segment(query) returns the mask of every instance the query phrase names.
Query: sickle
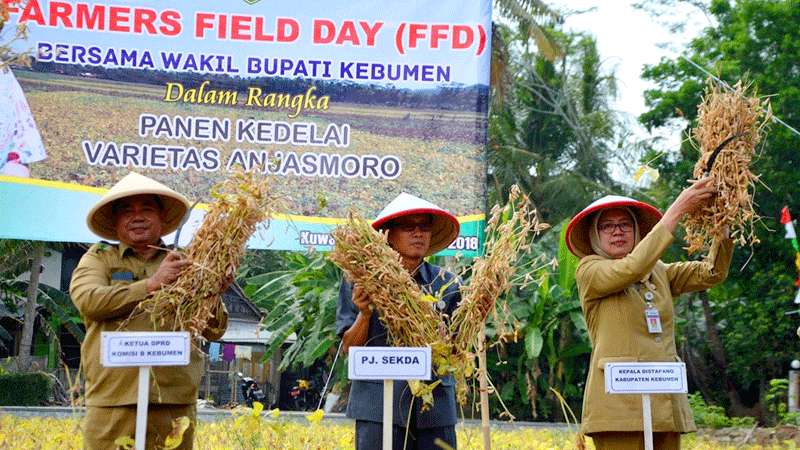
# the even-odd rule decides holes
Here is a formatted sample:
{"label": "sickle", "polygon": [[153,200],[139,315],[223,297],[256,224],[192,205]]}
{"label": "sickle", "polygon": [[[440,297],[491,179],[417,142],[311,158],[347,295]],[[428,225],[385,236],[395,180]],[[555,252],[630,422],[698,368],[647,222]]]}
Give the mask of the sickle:
{"label": "sickle", "polygon": [[724,147],[731,142],[736,139],[745,135],[746,133],[742,132],[730,136],[724,140],[713,150],[711,155],[708,160],[704,173],[704,177],[710,176],[710,172],[717,157]]}

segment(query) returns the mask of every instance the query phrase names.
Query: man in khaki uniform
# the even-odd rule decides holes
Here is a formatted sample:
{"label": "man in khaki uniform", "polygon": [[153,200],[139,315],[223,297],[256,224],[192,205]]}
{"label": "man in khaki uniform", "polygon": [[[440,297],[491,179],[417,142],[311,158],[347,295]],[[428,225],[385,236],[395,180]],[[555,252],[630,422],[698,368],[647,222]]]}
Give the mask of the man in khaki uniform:
{"label": "man in khaki uniform", "polygon": [[[142,300],[165,285],[172,283],[190,262],[178,253],[165,250],[161,237],[176,230],[190,206],[185,197],[162,184],[136,173],[130,173],[116,184],[88,213],[87,224],[94,233],[103,238],[120,242],[116,245],[103,241],[92,246],[82,258],[72,275],[70,293],[86,327],[86,336],[81,346],[82,364],[85,380],[87,412],[83,424],[85,447],[89,449],[113,449],[116,438],[135,435],[138,368],[103,368],[100,362],[101,331],[121,331],[119,327]],[[192,449],[196,415],[196,399],[203,368],[201,354],[193,348],[190,364],[186,366],[154,367],[151,379],[147,436],[147,449],[163,445],[165,438],[172,429],[172,420],[186,415],[192,421],[179,448]],[[227,313],[223,310],[203,335],[208,340],[220,339],[227,326]],[[139,314],[131,320],[122,331],[153,331],[158,329],[147,316]]]}

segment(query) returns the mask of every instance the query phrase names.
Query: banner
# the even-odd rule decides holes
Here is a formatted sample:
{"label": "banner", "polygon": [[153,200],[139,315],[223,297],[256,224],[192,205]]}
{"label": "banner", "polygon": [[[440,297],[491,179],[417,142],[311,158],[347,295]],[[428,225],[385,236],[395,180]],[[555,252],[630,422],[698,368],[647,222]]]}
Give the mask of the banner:
{"label": "banner", "polygon": [[[181,192],[191,200],[209,201],[209,188],[235,170],[258,171],[287,199],[288,210],[254,235],[250,247],[284,250],[331,249],[330,231],[352,209],[372,218],[400,192],[409,192],[455,213],[463,225],[460,238],[445,252],[476,255],[481,246],[486,176],[486,139],[491,20],[491,1],[287,1],[281,0],[92,2],[31,0],[9,3],[9,20],[0,38],[4,44],[19,24],[27,27],[27,40],[12,42],[14,51],[32,51],[33,65],[0,73],[0,90],[11,97],[0,113],[2,122],[14,121],[0,137],[0,237],[75,242],[96,242],[85,224],[85,215],[102,193],[131,170],[149,176]],[[197,228],[205,209],[201,203],[187,226]]]}

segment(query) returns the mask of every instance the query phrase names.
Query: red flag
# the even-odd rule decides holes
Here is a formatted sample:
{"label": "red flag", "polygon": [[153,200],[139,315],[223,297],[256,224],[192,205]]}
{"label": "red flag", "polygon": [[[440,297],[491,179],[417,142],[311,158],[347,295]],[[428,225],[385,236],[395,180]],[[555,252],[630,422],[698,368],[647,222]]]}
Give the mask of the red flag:
{"label": "red flag", "polygon": [[781,216],[780,223],[783,224],[791,223],[792,220],[787,206],[784,206],[781,211]]}

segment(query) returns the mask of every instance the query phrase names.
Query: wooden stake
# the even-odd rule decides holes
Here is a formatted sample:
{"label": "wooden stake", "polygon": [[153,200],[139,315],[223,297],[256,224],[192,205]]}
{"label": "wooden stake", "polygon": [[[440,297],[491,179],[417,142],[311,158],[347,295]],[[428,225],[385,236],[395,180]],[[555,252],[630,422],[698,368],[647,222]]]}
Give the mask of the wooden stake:
{"label": "wooden stake", "polygon": [[135,433],[135,442],[136,450],[145,450],[149,400],[150,366],[139,366],[137,406],[137,415]]}
{"label": "wooden stake", "polygon": [[389,379],[390,380],[384,380],[383,393],[383,450],[392,450],[393,414],[393,380]]}
{"label": "wooden stake", "polygon": [[643,419],[644,436],[645,450],[653,450],[653,439],[652,424],[651,409],[650,394],[643,394],[642,397]]}
{"label": "wooden stake", "polygon": [[479,376],[480,398],[481,426],[484,450],[490,450],[491,446],[491,440],[490,435],[488,389],[486,360],[485,343],[485,327],[482,327],[479,336]]}

